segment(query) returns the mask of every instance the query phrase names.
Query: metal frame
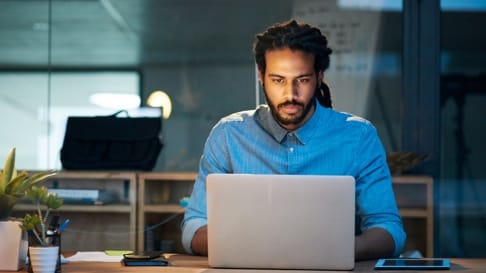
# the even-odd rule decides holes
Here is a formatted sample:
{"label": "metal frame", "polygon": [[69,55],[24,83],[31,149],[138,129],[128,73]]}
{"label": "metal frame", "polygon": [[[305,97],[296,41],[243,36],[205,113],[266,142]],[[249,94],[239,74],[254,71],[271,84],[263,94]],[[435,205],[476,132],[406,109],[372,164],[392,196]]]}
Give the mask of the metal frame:
{"label": "metal frame", "polygon": [[[403,103],[402,114],[402,147],[404,151],[411,151],[430,155],[429,159],[420,166],[414,172],[431,175],[434,179],[434,200],[438,201],[440,170],[440,12],[440,0],[403,0],[403,24],[404,28],[403,53],[403,82],[402,99]],[[439,224],[435,224],[434,237],[438,234]],[[438,220],[438,209],[434,207],[434,218]],[[439,250],[438,240],[434,240],[434,249]]]}

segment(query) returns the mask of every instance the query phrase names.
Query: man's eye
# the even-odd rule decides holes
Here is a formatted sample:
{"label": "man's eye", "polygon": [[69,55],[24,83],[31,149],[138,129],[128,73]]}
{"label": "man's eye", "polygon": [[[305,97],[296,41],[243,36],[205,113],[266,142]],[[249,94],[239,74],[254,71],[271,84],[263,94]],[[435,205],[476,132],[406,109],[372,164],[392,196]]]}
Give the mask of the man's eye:
{"label": "man's eye", "polygon": [[300,83],[308,83],[310,80],[307,78],[302,78],[297,81]]}
{"label": "man's eye", "polygon": [[284,81],[284,80],[279,78],[276,78],[272,79],[273,82],[279,84],[283,83]]}

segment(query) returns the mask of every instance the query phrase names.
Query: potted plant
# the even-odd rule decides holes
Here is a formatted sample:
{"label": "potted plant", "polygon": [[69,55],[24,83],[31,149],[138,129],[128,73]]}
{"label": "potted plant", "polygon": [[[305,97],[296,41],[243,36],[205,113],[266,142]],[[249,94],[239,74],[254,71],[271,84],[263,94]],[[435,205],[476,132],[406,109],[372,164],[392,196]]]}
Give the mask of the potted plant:
{"label": "potted plant", "polygon": [[30,176],[26,171],[18,172],[15,166],[15,148],[11,148],[5,161],[4,168],[0,172],[0,238],[2,238],[2,242],[0,246],[0,270],[18,270],[23,266],[23,262],[27,254],[27,245],[26,234],[21,229],[19,225],[19,221],[10,217],[14,206],[20,198],[24,197],[26,191],[39,183],[56,174],[52,172],[40,172]]}
{"label": "potted plant", "polygon": [[33,238],[32,243],[29,247],[29,261],[34,273],[37,272],[55,272],[56,268],[59,264],[59,257],[60,253],[59,244],[60,235],[55,230],[48,230],[48,222],[51,211],[57,209],[62,206],[63,200],[55,194],[49,193],[47,187],[43,186],[39,187],[35,186],[27,190],[25,196],[35,204],[35,213],[31,214],[27,213],[21,221],[21,226],[22,230],[31,232]]}
{"label": "potted plant", "polygon": [[11,148],[9,152],[3,169],[0,173],[0,220],[5,220],[9,217],[14,206],[17,202],[17,200],[25,195],[25,191],[37,184],[44,181],[55,174],[54,172],[40,172],[30,176],[28,174],[26,170],[18,173],[15,167],[15,148]]}

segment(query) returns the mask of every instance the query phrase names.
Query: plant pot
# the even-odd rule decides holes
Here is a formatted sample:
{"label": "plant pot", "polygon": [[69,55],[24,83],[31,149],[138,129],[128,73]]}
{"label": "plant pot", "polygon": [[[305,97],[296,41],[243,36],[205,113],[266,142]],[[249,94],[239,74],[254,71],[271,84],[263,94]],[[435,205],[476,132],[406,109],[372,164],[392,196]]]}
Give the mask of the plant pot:
{"label": "plant pot", "polygon": [[59,257],[59,246],[38,247],[30,246],[29,249],[29,262],[31,266],[34,273],[53,273],[55,272]]}
{"label": "plant pot", "polygon": [[18,271],[20,268],[24,267],[27,254],[27,249],[28,243],[27,236],[26,232],[22,231],[20,227],[20,222],[16,221],[0,221],[0,270]]}
{"label": "plant pot", "polygon": [[17,202],[17,198],[13,196],[10,195],[0,194],[0,220],[6,220],[10,215],[12,211],[13,207],[16,203]]}

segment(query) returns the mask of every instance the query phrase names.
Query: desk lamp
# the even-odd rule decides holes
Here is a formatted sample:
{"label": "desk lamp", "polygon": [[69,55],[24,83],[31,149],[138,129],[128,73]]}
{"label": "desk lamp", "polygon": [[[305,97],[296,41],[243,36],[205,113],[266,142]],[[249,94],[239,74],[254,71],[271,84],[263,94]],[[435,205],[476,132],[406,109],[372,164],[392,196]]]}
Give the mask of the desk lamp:
{"label": "desk lamp", "polygon": [[170,116],[172,111],[172,105],[171,100],[167,93],[163,91],[159,90],[155,90],[148,96],[147,101],[147,105],[151,107],[158,107],[162,108],[162,118],[167,120]]}

